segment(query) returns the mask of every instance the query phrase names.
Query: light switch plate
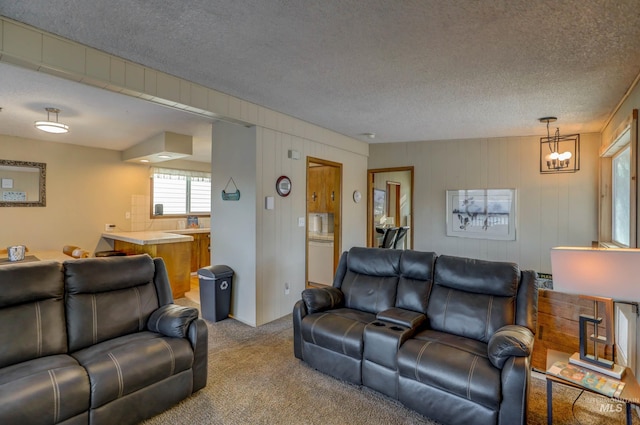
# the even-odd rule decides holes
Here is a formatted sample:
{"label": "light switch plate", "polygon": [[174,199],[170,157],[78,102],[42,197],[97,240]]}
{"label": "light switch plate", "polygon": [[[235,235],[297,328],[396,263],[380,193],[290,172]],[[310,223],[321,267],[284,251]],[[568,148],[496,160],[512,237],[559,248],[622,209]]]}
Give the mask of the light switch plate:
{"label": "light switch plate", "polygon": [[298,217],[298,227],[304,227],[305,225],[305,217]]}
{"label": "light switch plate", "polygon": [[265,199],[265,209],[269,210],[273,210],[274,208],[275,203],[274,201],[274,197],[270,196],[267,196]]}

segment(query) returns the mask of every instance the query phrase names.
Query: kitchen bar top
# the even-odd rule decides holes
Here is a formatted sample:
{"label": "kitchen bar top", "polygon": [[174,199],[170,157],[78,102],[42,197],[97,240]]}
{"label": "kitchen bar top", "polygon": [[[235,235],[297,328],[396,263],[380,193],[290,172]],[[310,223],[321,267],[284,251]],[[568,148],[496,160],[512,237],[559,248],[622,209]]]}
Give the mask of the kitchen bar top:
{"label": "kitchen bar top", "polygon": [[[101,234],[102,238],[122,241],[140,245],[147,245],[162,244],[182,242],[191,242],[195,239],[187,234],[170,233],[166,231],[136,231],[132,232],[106,232]],[[200,229],[186,229],[178,231],[191,230],[202,230]]]}

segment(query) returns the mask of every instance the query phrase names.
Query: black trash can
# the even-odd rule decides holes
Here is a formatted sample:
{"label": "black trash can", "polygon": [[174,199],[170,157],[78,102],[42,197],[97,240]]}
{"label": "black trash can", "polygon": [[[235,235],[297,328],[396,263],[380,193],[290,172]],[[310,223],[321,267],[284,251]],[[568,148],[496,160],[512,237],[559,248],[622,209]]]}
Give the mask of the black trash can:
{"label": "black trash can", "polygon": [[230,312],[231,294],[233,275],[233,270],[229,267],[225,265],[217,265],[199,269],[198,273],[200,292],[200,303],[202,318],[215,322],[223,320],[227,318]]}

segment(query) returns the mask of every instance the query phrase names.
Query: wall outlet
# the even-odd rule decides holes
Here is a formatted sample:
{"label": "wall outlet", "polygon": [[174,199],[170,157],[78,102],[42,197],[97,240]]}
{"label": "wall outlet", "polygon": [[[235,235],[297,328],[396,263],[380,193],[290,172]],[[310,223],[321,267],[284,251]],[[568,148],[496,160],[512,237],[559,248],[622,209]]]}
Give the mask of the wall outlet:
{"label": "wall outlet", "polygon": [[116,224],[105,224],[105,230],[106,232],[110,232],[114,230],[116,226],[114,225]]}
{"label": "wall outlet", "polygon": [[289,295],[290,291],[290,287],[288,282],[285,282],[285,295]]}

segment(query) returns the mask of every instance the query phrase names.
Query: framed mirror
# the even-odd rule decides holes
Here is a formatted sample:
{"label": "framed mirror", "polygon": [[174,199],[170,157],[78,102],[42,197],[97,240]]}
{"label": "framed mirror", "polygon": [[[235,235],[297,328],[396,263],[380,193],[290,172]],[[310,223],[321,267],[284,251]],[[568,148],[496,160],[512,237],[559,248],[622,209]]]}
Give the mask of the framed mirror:
{"label": "framed mirror", "polygon": [[0,159],[0,207],[42,207],[46,206],[46,163],[6,160]]}

